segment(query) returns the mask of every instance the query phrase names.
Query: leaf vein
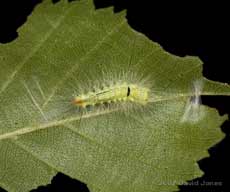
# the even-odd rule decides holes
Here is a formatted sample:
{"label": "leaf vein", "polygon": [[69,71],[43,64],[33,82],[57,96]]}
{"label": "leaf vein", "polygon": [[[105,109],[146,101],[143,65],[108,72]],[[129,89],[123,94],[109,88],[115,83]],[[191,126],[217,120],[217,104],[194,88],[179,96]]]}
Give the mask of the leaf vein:
{"label": "leaf vein", "polygon": [[29,60],[29,59],[33,57],[34,55],[41,47],[49,38],[52,34],[60,25],[65,18],[66,16],[74,6],[68,8],[65,13],[61,16],[60,17],[60,18],[55,26],[51,26],[50,30],[47,32],[41,40],[27,56],[23,59],[21,63],[19,63],[15,69],[9,76],[9,77],[3,85],[0,90],[0,95],[5,91],[10,84],[14,81],[15,77],[18,73],[24,66]]}
{"label": "leaf vein", "polygon": [[100,47],[115,31],[126,23],[126,20],[123,20],[119,23],[109,32],[100,40],[96,43],[96,45],[91,48],[83,57],[79,59],[79,62],[77,62],[71,69],[66,72],[64,76],[56,85],[53,89],[53,90],[50,95],[50,96],[47,97],[47,99],[42,106],[43,109],[50,101],[60,87],[70,76],[78,67],[79,66],[78,64],[88,58],[88,56]]}

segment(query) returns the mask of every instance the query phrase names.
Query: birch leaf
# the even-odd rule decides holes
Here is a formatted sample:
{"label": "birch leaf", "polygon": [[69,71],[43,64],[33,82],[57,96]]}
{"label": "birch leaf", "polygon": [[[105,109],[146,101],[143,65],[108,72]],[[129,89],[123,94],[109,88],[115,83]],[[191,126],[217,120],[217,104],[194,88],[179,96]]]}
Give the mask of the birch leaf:
{"label": "birch leaf", "polygon": [[[143,35],[131,29],[125,18],[125,12],[114,14],[111,8],[95,10],[92,0],[85,0],[69,3],[62,1],[54,5],[49,0],[44,0],[35,10],[26,23],[19,31],[19,37],[13,42],[0,46],[0,186],[10,192],[24,192],[48,184],[57,172],[61,172],[87,184],[91,192],[113,192],[174,191],[178,189],[177,185],[202,175],[202,171],[198,167],[197,161],[208,156],[207,149],[221,140],[224,136],[219,127],[227,117],[220,116],[216,110],[199,104],[199,95],[230,95],[230,87],[226,84],[211,81],[202,77],[202,62],[196,57],[188,57],[181,58],[166,52],[158,44],[153,42]],[[102,104],[84,110],[70,103],[72,96],[76,94],[88,94],[92,91],[94,86],[109,85],[116,82],[119,87],[123,83],[140,84],[145,78],[151,93],[146,105],[117,101],[113,104]]]}

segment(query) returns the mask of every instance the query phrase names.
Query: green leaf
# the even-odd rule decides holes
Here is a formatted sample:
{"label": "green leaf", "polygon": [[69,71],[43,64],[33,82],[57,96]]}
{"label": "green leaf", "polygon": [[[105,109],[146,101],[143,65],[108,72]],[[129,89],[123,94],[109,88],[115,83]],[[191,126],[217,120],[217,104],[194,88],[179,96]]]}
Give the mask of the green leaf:
{"label": "green leaf", "polygon": [[[129,27],[125,18],[125,11],[115,15],[111,8],[95,10],[92,1],[86,0],[69,3],[62,1],[54,5],[47,0],[37,7],[33,14],[19,32],[19,37],[14,42],[0,46],[0,173],[0,186],[11,192],[27,191],[49,183],[54,175],[58,172],[62,172],[87,184],[91,192],[111,192],[176,191],[178,185],[202,175],[202,171],[198,167],[197,161],[208,156],[207,149],[223,138],[220,126],[227,116],[219,116],[217,110],[198,104],[199,95],[230,95],[230,87],[226,84],[211,81],[202,77],[202,63],[197,57],[178,57],[165,52],[160,46]],[[133,81],[137,83],[146,77],[151,90],[151,98],[146,105],[124,103],[115,105],[100,107],[94,107],[86,112],[76,106],[71,106],[69,100],[75,92],[88,94],[96,84],[107,84]],[[193,82],[202,82],[203,89],[197,84]]]}

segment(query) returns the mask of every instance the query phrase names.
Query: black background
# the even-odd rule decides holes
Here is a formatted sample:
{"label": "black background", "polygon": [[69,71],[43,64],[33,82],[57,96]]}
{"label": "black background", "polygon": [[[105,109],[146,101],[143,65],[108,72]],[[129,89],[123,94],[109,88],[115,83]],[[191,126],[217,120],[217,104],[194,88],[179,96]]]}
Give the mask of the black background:
{"label": "black background", "polygon": [[[230,83],[230,77],[228,67],[228,33],[227,25],[229,24],[227,5],[208,2],[208,3],[195,2],[191,3],[188,1],[180,2],[170,1],[170,3],[162,0],[160,1],[144,0],[140,1],[130,0],[94,0],[96,8],[101,8],[110,6],[114,6],[114,12],[118,12],[127,8],[127,18],[131,27],[138,31],[143,33],[154,41],[159,43],[165,50],[179,56],[192,55],[200,57],[204,64],[203,69],[203,75],[212,80]],[[226,133],[226,137],[220,142],[209,149],[210,157],[203,159],[198,162],[200,167],[205,173],[203,177],[190,181],[191,185],[187,186],[180,186],[180,192],[204,192],[224,192],[230,191],[229,179],[230,175],[229,156],[230,140],[229,136],[230,122],[226,121],[221,128],[224,133]],[[13,41],[17,36],[17,29],[25,23],[28,15],[33,11],[33,8],[42,0],[4,0],[0,0],[0,43],[7,43]],[[40,187],[31,191],[36,192],[54,191],[56,192],[69,191],[88,191],[87,186],[79,181],[70,178],[59,172],[49,185]],[[207,96],[202,98],[203,103],[212,107],[216,107],[221,115],[225,114],[230,112],[229,98],[221,96]],[[202,182],[216,182],[222,182],[222,186],[213,186],[201,185]],[[192,184],[198,181],[200,185]],[[54,4],[58,0],[53,0]]]}

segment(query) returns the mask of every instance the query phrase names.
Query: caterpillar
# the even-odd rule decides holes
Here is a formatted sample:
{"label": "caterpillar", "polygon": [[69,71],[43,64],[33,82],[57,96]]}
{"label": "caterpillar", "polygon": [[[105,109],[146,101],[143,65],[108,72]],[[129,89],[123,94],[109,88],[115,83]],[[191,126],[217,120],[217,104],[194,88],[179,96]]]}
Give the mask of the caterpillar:
{"label": "caterpillar", "polygon": [[137,103],[144,105],[148,102],[149,96],[149,88],[145,87],[142,87],[136,84],[123,83],[121,84],[102,88],[104,89],[89,92],[86,94],[82,94],[73,98],[72,103],[76,106],[84,108],[88,106],[92,106],[102,104],[107,104],[113,102],[118,102],[118,101],[122,102],[129,101]]}

